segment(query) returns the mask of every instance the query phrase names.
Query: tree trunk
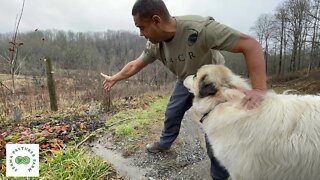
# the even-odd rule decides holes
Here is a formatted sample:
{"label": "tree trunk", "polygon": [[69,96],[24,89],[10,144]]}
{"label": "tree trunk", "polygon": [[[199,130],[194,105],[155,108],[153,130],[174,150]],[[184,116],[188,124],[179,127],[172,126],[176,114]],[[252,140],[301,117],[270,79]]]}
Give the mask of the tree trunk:
{"label": "tree trunk", "polygon": [[281,29],[280,44],[280,50],[279,59],[279,63],[278,76],[280,75],[282,71],[281,69],[282,69],[283,49],[284,33],[285,35],[284,30],[284,18],[282,18],[281,21]]}

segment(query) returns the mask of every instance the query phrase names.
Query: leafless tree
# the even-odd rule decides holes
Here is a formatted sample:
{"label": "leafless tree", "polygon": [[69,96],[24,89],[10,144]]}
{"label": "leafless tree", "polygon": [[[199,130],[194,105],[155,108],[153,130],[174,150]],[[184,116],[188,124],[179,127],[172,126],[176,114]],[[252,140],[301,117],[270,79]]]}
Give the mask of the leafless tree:
{"label": "leafless tree", "polygon": [[[270,42],[269,41],[271,37],[275,27],[274,28],[274,23],[273,16],[270,14],[263,14],[259,16],[252,29],[254,29],[258,38],[259,42],[262,44],[264,44],[264,50],[266,65],[269,65],[268,64],[269,52],[269,46]],[[268,68],[268,66],[267,66],[267,70]]]}
{"label": "leafless tree", "polygon": [[286,31],[288,19],[288,14],[287,16],[286,10],[283,6],[283,4],[282,4],[276,8],[275,19],[279,22],[277,28],[278,26],[278,32],[279,36],[275,36],[275,39],[279,41],[279,62],[278,66],[279,65],[277,73],[279,75],[284,73],[284,69],[286,56],[286,43],[287,45],[286,36]]}
{"label": "leafless tree", "polygon": [[[320,25],[320,0],[314,0],[312,3],[310,10],[308,13],[308,14],[311,18],[312,25],[311,30],[312,28],[311,39],[311,48],[310,57],[307,74],[308,76],[310,72],[312,66],[314,66],[314,62],[316,59],[318,54],[319,57],[320,45],[320,31],[319,33]],[[319,62],[319,68],[320,66],[320,60]]]}
{"label": "leafless tree", "polygon": [[289,0],[287,4],[287,8],[288,12],[289,20],[290,27],[289,28],[292,41],[292,48],[290,65],[290,69],[291,71],[295,71],[299,69],[300,60],[301,56],[301,52],[303,45],[303,40],[305,40],[305,36],[307,31],[306,26],[307,28],[307,22],[306,18],[309,6],[309,0]]}
{"label": "leafless tree", "polygon": [[10,64],[10,69],[12,84],[11,92],[12,96],[12,120],[15,121],[19,121],[21,118],[22,113],[20,109],[16,104],[16,96],[15,91],[16,93],[16,76],[19,71],[21,67],[21,62],[17,61],[19,60],[19,51],[20,47],[24,44],[23,42],[19,42],[18,39],[19,26],[22,18],[25,4],[25,0],[23,0],[21,9],[19,14],[18,14],[14,28],[13,35],[9,44],[10,47],[8,49],[9,53],[7,57],[4,57],[4,60]]}

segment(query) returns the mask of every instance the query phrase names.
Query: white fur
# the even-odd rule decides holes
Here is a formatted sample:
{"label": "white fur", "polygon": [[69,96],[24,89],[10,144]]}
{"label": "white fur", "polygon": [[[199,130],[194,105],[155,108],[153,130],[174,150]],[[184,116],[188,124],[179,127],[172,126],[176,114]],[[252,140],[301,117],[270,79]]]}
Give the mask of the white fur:
{"label": "white fur", "polygon": [[[202,114],[210,112],[203,122],[203,127],[213,148],[215,157],[224,165],[229,172],[232,180],[316,180],[320,179],[320,96],[312,95],[291,95],[277,94],[271,91],[265,95],[264,100],[260,106],[252,110],[248,110],[241,105],[241,101],[244,96],[243,89],[251,89],[245,80],[234,74],[224,66],[218,65],[207,65],[199,70],[195,79],[191,75],[183,82],[188,89],[195,94],[193,108]],[[211,80],[216,85],[218,92],[213,96],[209,96],[202,98],[199,97],[199,84],[204,74],[206,75],[205,81]],[[221,71],[225,71],[225,73],[218,73]]]}

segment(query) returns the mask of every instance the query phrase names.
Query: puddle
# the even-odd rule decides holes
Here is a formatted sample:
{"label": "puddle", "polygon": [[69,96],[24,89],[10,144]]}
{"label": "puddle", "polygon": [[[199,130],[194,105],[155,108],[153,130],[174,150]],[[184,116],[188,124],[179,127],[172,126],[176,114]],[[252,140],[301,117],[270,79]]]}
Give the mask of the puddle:
{"label": "puddle", "polygon": [[97,155],[103,157],[106,161],[110,162],[120,175],[121,176],[125,178],[125,180],[146,180],[149,179],[145,177],[146,172],[143,170],[135,166],[131,165],[132,163],[130,158],[123,158],[121,154],[104,147],[104,146],[98,143],[94,143],[94,148],[93,146],[92,151]]}

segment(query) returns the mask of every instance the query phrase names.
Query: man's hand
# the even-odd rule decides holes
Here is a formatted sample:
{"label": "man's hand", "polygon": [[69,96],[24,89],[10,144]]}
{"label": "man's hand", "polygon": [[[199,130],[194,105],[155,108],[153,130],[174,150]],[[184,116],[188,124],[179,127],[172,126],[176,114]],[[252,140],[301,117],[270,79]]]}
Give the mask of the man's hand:
{"label": "man's hand", "polygon": [[101,76],[104,77],[103,84],[104,89],[108,92],[112,89],[110,88],[118,81],[113,80],[112,77],[113,76],[109,76],[105,74],[101,73]]}
{"label": "man's hand", "polygon": [[242,103],[248,110],[253,109],[259,106],[263,100],[266,92],[265,90],[255,89],[251,89],[253,90],[246,91],[244,92],[246,96],[242,99]]}

